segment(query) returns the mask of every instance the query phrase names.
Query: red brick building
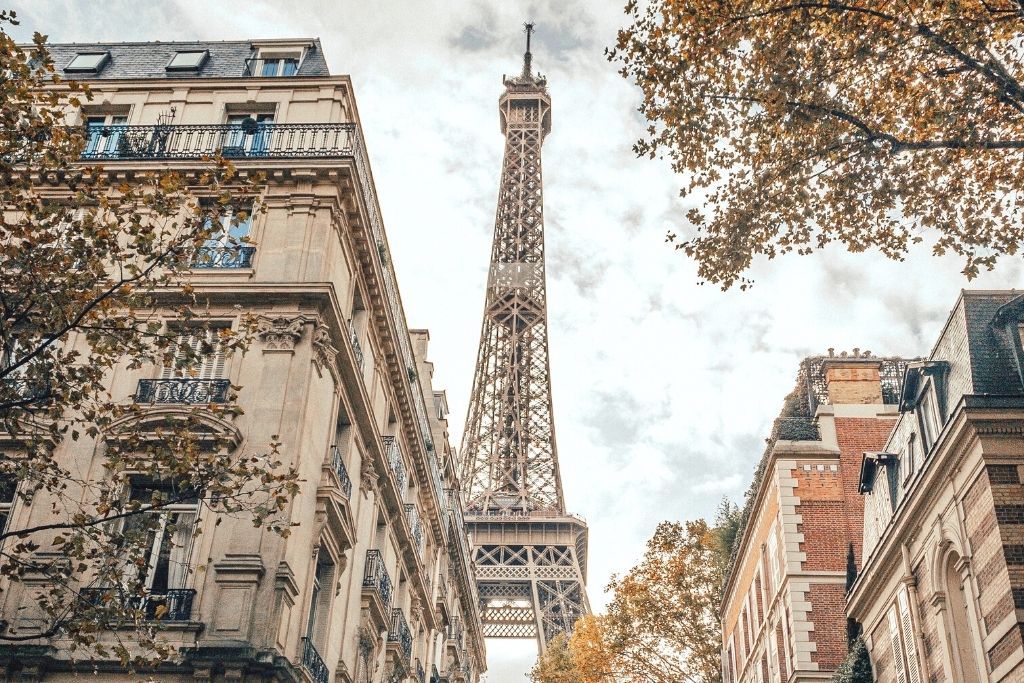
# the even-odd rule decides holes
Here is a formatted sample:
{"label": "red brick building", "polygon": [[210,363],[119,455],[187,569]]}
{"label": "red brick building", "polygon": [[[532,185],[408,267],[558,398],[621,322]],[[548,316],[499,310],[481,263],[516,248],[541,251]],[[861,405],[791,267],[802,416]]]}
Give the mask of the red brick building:
{"label": "red brick building", "polygon": [[1024,297],[1013,291],[962,293],[928,359],[909,366],[901,390],[898,423],[880,453],[865,453],[860,485],[865,498],[864,565],[847,603],[849,615],[862,623],[877,682],[916,683],[924,682],[987,683],[1024,681],[1024,416],[1024,353],[1021,341]]}
{"label": "red brick building", "polygon": [[859,564],[864,515],[863,499],[858,490],[862,453],[882,448],[897,418],[899,380],[905,360],[883,359],[858,354],[808,358],[802,363],[797,385],[777,420],[748,497],[734,562],[726,584],[721,612],[723,625],[723,680],[727,683],[772,683],[828,680],[846,654],[845,583],[848,551],[851,547]]}

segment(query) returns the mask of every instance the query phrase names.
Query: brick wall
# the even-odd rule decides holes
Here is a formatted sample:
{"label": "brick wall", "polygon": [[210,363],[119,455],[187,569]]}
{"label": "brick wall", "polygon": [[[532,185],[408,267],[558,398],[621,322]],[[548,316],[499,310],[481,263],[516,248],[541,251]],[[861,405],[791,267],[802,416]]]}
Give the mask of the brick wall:
{"label": "brick wall", "polygon": [[[867,451],[878,451],[883,449],[896,422],[895,418],[863,418],[837,417],[835,421],[837,442],[840,449],[840,471],[845,512],[843,518],[846,528],[846,538],[853,540],[857,567],[861,568],[864,515],[864,500],[859,491],[859,473],[863,453]],[[846,545],[844,544],[843,566],[845,569],[845,559]]]}
{"label": "brick wall", "polygon": [[[812,656],[812,661],[819,665],[820,670],[835,670],[847,654],[846,645],[845,586],[841,584],[818,584],[810,586],[809,597],[812,606],[809,617],[814,626],[812,634],[817,648]],[[839,623],[843,628],[836,628]]]}
{"label": "brick wall", "polygon": [[890,636],[887,622],[882,619],[871,634],[870,647],[870,658],[872,662],[874,675],[876,683],[895,683],[895,671],[892,660],[892,654]]}
{"label": "brick wall", "polygon": [[[980,567],[977,579],[980,591],[983,618],[987,631],[995,628],[1018,609],[1024,608],[1024,490],[1020,465],[1002,462],[987,464],[984,473],[972,487],[964,502],[973,547],[975,533],[984,551],[984,556],[978,548],[974,549],[975,554],[983,559],[974,566]],[[992,646],[986,654],[990,670],[994,669],[1024,646],[1019,624]]]}

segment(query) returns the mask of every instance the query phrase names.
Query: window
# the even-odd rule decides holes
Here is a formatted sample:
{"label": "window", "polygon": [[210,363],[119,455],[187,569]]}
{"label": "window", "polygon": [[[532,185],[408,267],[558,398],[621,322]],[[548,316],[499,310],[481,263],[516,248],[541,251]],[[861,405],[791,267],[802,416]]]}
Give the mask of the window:
{"label": "window", "polygon": [[124,531],[126,538],[133,541],[141,540],[144,551],[141,564],[132,564],[127,579],[138,581],[150,595],[165,595],[170,591],[185,588],[189,571],[189,560],[198,512],[198,497],[194,492],[182,489],[170,481],[138,479],[132,482],[129,493],[130,499],[146,506],[158,503],[159,507],[125,518]]}
{"label": "window", "polygon": [[225,136],[221,152],[224,157],[259,156],[266,154],[272,133],[273,113],[230,113],[227,118],[228,129]]}
{"label": "window", "polygon": [[247,268],[252,266],[252,258],[255,248],[249,245],[248,237],[251,231],[253,207],[226,207],[220,215],[216,226],[209,223],[205,226],[210,232],[205,242],[193,259],[192,266],[196,268]]}
{"label": "window", "polygon": [[17,486],[17,481],[8,477],[0,477],[0,534],[6,531],[12,508],[13,508]]}
{"label": "window", "polygon": [[197,71],[205,62],[209,54],[206,49],[201,51],[180,51],[175,54],[165,68],[169,71]]}
{"label": "window", "polygon": [[88,72],[99,73],[110,59],[110,54],[107,50],[103,52],[94,52],[78,53],[65,68],[65,71],[72,72]]}
{"label": "window", "polygon": [[127,115],[112,115],[91,115],[86,117],[85,122],[87,143],[83,154],[83,158],[116,158],[123,150],[124,136],[126,132]]}
{"label": "window", "polygon": [[262,60],[262,67],[259,75],[263,77],[293,76],[297,73],[299,61],[298,58],[278,58]]}
{"label": "window", "polygon": [[939,432],[939,425],[935,399],[934,386],[933,382],[928,382],[923,390],[922,395],[917,407],[917,414],[921,433],[923,450],[926,457],[934,444]]}
{"label": "window", "polygon": [[897,680],[901,683],[921,683],[920,671],[918,665],[914,631],[909,606],[909,598],[907,590],[904,586],[897,595],[897,602],[890,607],[887,616],[889,628],[893,662]]}
{"label": "window", "polygon": [[182,331],[177,334],[173,347],[174,353],[171,364],[163,367],[161,379],[185,378],[200,379],[215,379],[222,378],[224,374],[225,353],[220,341],[218,328],[210,328],[197,331]]}

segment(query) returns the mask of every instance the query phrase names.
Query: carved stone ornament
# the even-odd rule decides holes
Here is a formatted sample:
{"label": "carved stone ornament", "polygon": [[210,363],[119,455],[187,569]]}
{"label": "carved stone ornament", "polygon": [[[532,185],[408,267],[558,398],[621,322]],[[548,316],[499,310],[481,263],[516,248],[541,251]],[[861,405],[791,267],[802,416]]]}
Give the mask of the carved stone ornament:
{"label": "carved stone ornament", "polygon": [[293,351],[297,342],[301,339],[306,319],[301,316],[290,318],[284,316],[270,319],[266,318],[261,318],[258,324],[257,335],[264,344],[264,351]]}
{"label": "carved stone ornament", "polygon": [[364,458],[361,462],[360,467],[360,483],[359,481],[360,490],[364,495],[368,495],[372,492],[376,492],[378,483],[379,477],[368,458]]}
{"label": "carved stone ornament", "polygon": [[313,353],[313,360],[319,370],[322,370],[325,366],[330,369],[333,369],[336,355],[338,351],[331,343],[331,337],[329,328],[322,323],[318,323],[314,330],[312,339]]}

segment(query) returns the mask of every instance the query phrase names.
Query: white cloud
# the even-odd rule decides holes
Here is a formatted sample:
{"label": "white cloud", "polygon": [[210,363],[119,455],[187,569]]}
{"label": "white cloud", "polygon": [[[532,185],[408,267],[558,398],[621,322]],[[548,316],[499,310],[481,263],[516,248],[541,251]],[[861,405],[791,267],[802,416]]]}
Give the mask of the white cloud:
{"label": "white cloud", "polygon": [[[448,390],[455,433],[460,432],[475,358],[502,148],[496,109],[503,74],[519,71],[524,18],[538,21],[533,63],[548,76],[554,107],[553,132],[544,149],[552,366],[560,456],[568,504],[590,523],[590,597],[595,608],[605,604],[603,589],[612,573],[629,569],[658,521],[712,514],[722,494],[739,500],[763,448],[763,440],[804,355],[857,346],[881,354],[926,354],[963,282],[957,261],[919,254],[900,265],[871,254],[852,256],[839,251],[756,264],[756,288],[746,293],[695,286],[695,267],[662,242],[667,230],[685,231],[677,181],[663,162],[635,159],[629,149],[644,127],[635,110],[639,95],[602,57],[621,22],[621,2],[510,1],[502,3],[463,1],[292,2],[246,1],[152,3],[109,0],[98,15],[91,3],[14,1],[24,23],[18,34],[39,29],[56,41],[213,39],[319,35],[334,73],[351,73],[409,323],[430,328],[437,383]],[[519,682],[534,657],[530,644],[491,644],[491,683]],[[1020,282],[1020,261],[980,280],[977,287],[1007,287]]]}

